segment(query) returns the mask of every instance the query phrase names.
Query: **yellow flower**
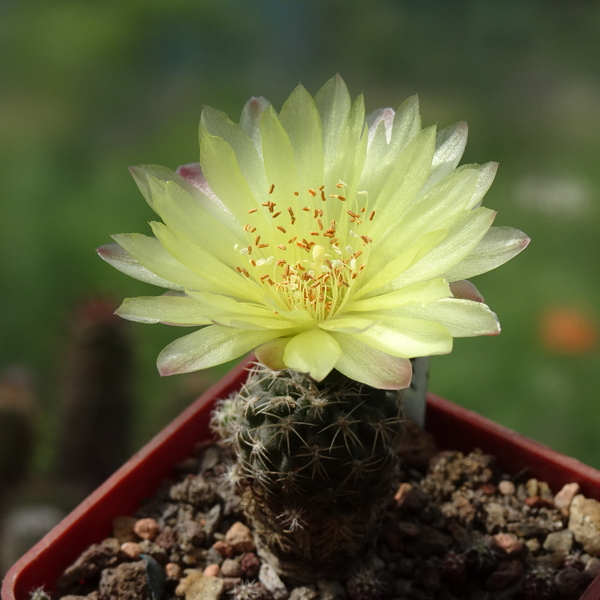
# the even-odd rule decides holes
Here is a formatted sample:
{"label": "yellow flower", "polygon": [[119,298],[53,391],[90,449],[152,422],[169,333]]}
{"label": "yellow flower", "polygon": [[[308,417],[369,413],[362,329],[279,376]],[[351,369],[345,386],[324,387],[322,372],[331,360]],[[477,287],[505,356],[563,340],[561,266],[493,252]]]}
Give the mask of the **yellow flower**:
{"label": "yellow flower", "polygon": [[321,380],[334,368],[355,380],[386,389],[403,388],[411,382],[411,357],[449,353],[454,337],[498,334],[497,318],[467,279],[501,265],[522,250],[530,240],[521,232],[507,227],[491,228],[496,212],[479,206],[495,175],[496,163],[457,167],[466,143],[467,129],[463,122],[437,133],[434,126],[422,130],[417,98],[410,98],[396,111],[382,108],[365,119],[362,95],[352,102],[343,80],[336,75],[312,98],[302,86],[295,89],[278,114],[264,98],[253,98],[244,106],[239,125],[211,107],[203,110],[200,128],[200,164],[183,166],[176,172],[155,165],[131,168],[142,194],[164,222],[151,222],[154,238],[138,234],[115,235],[116,243],[99,248],[100,256],[124,273],[170,290],[163,296],[126,299],[116,313],[133,321],[204,327],[169,344],[158,357],[161,375],[193,371],[226,362],[255,349],[258,359],[272,368],[291,368]]}

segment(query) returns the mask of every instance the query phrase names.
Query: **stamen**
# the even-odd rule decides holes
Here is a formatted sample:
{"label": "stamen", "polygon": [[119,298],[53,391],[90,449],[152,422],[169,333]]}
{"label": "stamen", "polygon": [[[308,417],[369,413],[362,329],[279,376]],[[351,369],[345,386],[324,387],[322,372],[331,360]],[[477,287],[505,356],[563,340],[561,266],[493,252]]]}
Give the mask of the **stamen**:
{"label": "stamen", "polygon": [[281,231],[281,232],[285,234],[286,233],[287,233],[286,229],[282,226],[277,226],[277,229]]}
{"label": "stamen", "polygon": [[257,208],[253,208],[249,210],[248,209],[248,214],[251,214],[257,212],[258,209]]}
{"label": "stamen", "polygon": [[280,211],[276,212],[276,213],[272,215],[272,218],[274,218],[278,217],[281,213],[281,211]]}
{"label": "stamen", "polygon": [[375,215],[375,210],[373,210],[370,214],[368,218],[369,218],[369,221],[372,221]]}
{"label": "stamen", "polygon": [[276,248],[278,248],[284,251],[287,249],[286,246],[280,244],[276,246],[278,247]]}
{"label": "stamen", "polygon": [[275,184],[270,185],[269,194],[272,194],[274,190],[275,186]]}
{"label": "stamen", "polygon": [[313,196],[313,197],[317,195],[315,190],[311,189],[308,190],[308,191],[311,196]]}

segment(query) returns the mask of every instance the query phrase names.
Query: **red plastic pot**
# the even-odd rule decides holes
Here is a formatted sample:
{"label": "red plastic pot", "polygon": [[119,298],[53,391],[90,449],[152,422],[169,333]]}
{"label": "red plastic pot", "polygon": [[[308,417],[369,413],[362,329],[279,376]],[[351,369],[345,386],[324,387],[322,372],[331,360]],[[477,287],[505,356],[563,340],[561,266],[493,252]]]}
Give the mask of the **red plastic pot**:
{"label": "red plastic pot", "polygon": [[[50,591],[60,575],[90,544],[98,542],[111,534],[113,517],[136,512],[142,499],[151,496],[161,480],[172,475],[173,465],[183,460],[193,452],[194,445],[210,436],[209,425],[210,412],[215,399],[224,398],[239,388],[245,379],[249,358],[211,388],[134,456],[15,564],[6,575],[2,588],[2,600],[26,600],[33,589],[43,586]],[[578,482],[585,496],[600,499],[600,472],[467,410],[429,393],[427,400],[427,430],[431,432],[441,448],[469,451],[477,447],[496,456],[500,465],[505,471],[515,473],[527,468],[531,476],[548,482],[553,489],[558,489],[568,482]],[[580,600],[600,600],[600,576],[595,579]]]}

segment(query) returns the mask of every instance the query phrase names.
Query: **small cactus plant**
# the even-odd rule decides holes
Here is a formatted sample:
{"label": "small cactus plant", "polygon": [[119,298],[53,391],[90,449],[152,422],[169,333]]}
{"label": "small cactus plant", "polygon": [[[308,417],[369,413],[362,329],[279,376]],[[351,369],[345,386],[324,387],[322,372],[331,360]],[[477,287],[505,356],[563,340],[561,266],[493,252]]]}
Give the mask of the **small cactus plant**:
{"label": "small cactus plant", "polygon": [[[395,111],[387,107],[366,115],[363,95],[353,101],[341,77],[335,76],[313,97],[299,85],[278,113],[265,98],[253,98],[245,105],[238,125],[219,111],[206,107],[200,121],[200,162],[180,167],[176,172],[151,164],[130,169],[141,191],[163,221],[150,223],[155,237],[123,233],[97,251],[103,259],[126,274],[169,290],[165,295],[126,299],[116,313],[128,320],[202,328],[170,343],[157,358],[161,375],[189,372],[222,364],[254,350],[260,363],[239,395],[222,403],[214,427],[236,447],[238,468],[229,472],[230,484],[240,479],[249,517],[253,521],[265,555],[285,574],[304,561],[315,575],[334,567],[338,574],[368,544],[390,492],[402,419],[398,391],[411,385],[411,378],[424,382],[426,373],[412,369],[410,359],[451,352],[453,338],[499,334],[499,322],[469,278],[498,267],[527,247],[529,237],[509,227],[491,228],[496,213],[480,205],[495,176],[497,164],[458,166],[467,141],[465,122],[437,132],[435,127],[422,129],[417,97],[410,98]],[[422,420],[422,412],[411,406],[412,414]]]}
{"label": "small cactus plant", "polygon": [[396,451],[402,429],[401,394],[373,388],[335,374],[318,383],[305,374],[290,370],[274,371],[258,364],[251,371],[247,382],[235,397],[222,402],[213,417],[213,425],[235,448],[246,510],[262,545],[261,553],[277,563],[281,572],[292,578],[296,569],[308,570],[318,575],[334,568],[337,572],[368,545],[380,520],[383,506],[389,501],[396,473]]}

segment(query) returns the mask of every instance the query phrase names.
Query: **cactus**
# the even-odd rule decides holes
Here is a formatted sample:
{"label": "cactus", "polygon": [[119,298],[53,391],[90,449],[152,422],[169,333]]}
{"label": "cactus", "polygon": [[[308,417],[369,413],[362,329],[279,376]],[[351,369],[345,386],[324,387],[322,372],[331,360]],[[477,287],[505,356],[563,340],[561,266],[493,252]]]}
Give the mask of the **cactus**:
{"label": "cactus", "polygon": [[308,376],[291,370],[275,371],[256,364],[239,394],[221,402],[213,417],[213,428],[233,445],[237,458],[236,470],[241,474],[241,487],[246,512],[255,529],[261,554],[286,577],[297,580],[296,573],[310,573],[316,577],[338,574],[366,549],[372,540],[385,505],[390,499],[396,474],[396,452],[402,424],[400,394],[368,387],[334,373],[319,384]]}

